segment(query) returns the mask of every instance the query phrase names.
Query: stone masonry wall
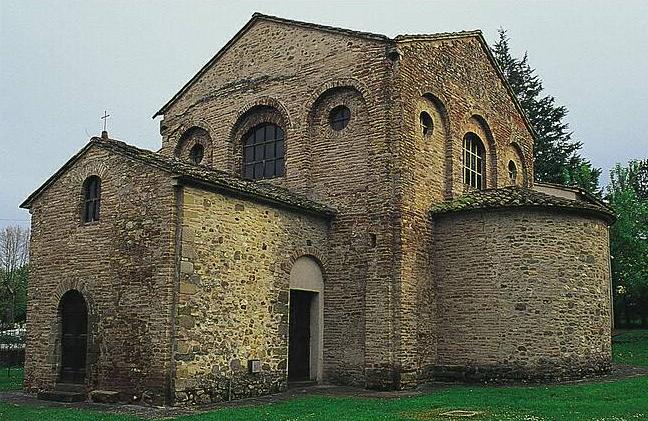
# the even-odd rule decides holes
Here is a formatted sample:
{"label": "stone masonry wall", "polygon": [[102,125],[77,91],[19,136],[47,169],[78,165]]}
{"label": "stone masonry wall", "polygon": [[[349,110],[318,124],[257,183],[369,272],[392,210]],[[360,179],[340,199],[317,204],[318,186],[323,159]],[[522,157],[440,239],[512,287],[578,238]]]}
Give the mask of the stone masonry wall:
{"label": "stone masonry wall", "polygon": [[[175,377],[174,381],[175,403],[181,405],[214,402],[277,392],[287,387],[289,277],[293,262],[300,256],[312,255],[322,263],[326,275],[328,248],[328,222],[324,219],[217,193],[185,187],[183,193],[181,260],[176,325],[177,335],[174,348]],[[251,358],[260,360],[262,367],[261,374],[248,373],[248,362]],[[325,279],[325,298],[330,287]],[[330,327],[325,323],[324,332]]]}
{"label": "stone masonry wall", "polygon": [[609,251],[607,226],[601,219],[556,210],[521,209],[494,210],[453,214],[437,217],[435,223],[434,261],[437,272],[438,323],[438,337],[436,376],[464,379],[501,379],[556,380],[581,376],[607,370],[611,359],[611,334]]}
{"label": "stone masonry wall", "polygon": [[[397,247],[394,186],[397,180],[394,174],[394,145],[387,118],[392,94],[390,82],[395,70],[394,63],[387,58],[387,44],[382,41],[260,19],[164,113],[162,154],[172,154],[178,140],[184,131],[195,125],[208,130],[213,146],[213,167],[240,175],[240,142],[245,127],[267,115],[284,127],[286,154],[286,176],[265,181],[283,186],[337,209],[338,213],[330,231],[330,265],[327,269],[327,311],[324,316],[328,328],[324,334],[324,381],[358,385],[392,383],[393,353],[393,316],[395,309],[392,294]],[[338,132],[332,130],[329,123],[329,112],[340,103],[351,109],[351,120],[346,128]]]}
{"label": "stone masonry wall", "polygon": [[[175,202],[173,185],[169,177],[160,171],[95,147],[90,149],[33,203],[30,274],[28,296],[27,347],[25,369],[25,389],[30,390],[52,388],[58,377],[60,358],[60,336],[57,315],[61,296],[70,289],[79,290],[87,301],[89,311],[88,334],[87,388],[121,391],[123,399],[130,401],[143,399],[159,403],[165,400],[170,373],[171,317],[174,270]],[[92,174],[101,177],[101,207],[99,222],[82,223],[83,181]]]}

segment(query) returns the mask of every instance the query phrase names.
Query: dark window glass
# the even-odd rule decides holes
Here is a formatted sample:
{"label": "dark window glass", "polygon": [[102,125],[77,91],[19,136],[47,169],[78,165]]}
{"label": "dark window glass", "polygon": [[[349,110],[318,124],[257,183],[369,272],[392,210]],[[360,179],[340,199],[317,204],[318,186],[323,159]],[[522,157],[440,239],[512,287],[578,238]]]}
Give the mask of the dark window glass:
{"label": "dark window glass", "polygon": [[350,110],[345,106],[341,105],[334,108],[330,113],[330,122],[332,129],[338,131],[344,129],[348,124],[350,120],[351,114]]}
{"label": "dark window glass", "polygon": [[260,179],[271,178],[284,175],[284,170],[283,166],[284,160],[284,131],[278,126],[267,122],[253,128],[244,136],[243,170],[243,176],[248,179]]}
{"label": "dark window glass", "polygon": [[190,159],[192,163],[196,164],[200,164],[203,159],[204,155],[204,147],[200,144],[195,144],[190,151]]}
{"label": "dark window glass", "polygon": [[427,112],[423,111],[420,115],[420,121],[421,129],[422,133],[424,136],[431,135],[433,131],[433,122],[432,118]]}
{"label": "dark window glass", "polygon": [[485,150],[483,144],[478,136],[472,133],[468,133],[464,138],[463,147],[463,154],[464,184],[465,184],[472,188],[479,189],[485,188],[484,175],[485,177]]}
{"label": "dark window glass", "polygon": [[510,180],[511,185],[517,185],[517,168],[515,163],[511,160],[508,164],[509,182]]}
{"label": "dark window glass", "polygon": [[90,176],[84,183],[84,222],[91,222],[99,220],[100,206],[101,180],[96,176]]}

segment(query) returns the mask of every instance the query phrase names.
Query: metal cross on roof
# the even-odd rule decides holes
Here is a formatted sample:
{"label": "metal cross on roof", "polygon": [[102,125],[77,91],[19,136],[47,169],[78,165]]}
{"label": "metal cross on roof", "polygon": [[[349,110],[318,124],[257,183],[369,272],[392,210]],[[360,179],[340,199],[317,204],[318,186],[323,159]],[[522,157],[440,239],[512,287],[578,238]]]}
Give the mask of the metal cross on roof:
{"label": "metal cross on roof", "polygon": [[109,115],[108,115],[106,110],[105,109],[104,114],[101,118],[103,121],[103,131],[106,131],[107,125],[107,119],[111,116]]}

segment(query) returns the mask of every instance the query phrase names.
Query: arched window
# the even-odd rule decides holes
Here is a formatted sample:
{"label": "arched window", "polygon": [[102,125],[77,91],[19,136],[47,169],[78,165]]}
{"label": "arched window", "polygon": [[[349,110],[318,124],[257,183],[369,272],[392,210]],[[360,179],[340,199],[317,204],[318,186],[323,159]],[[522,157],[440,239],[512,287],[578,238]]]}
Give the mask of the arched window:
{"label": "arched window", "polygon": [[244,137],[243,170],[244,177],[252,180],[272,178],[284,175],[284,133],[281,127],[270,123],[262,123],[249,130]]}
{"label": "arched window", "polygon": [[84,183],[84,215],[83,219],[86,223],[100,220],[99,219],[100,209],[101,181],[99,177],[94,175],[87,178]]}
{"label": "arched window", "polygon": [[420,113],[420,117],[419,117],[422,134],[425,136],[431,135],[433,131],[433,120],[429,113],[428,113],[424,111]]}
{"label": "arched window", "polygon": [[199,144],[195,144],[191,149],[189,154],[189,158],[192,163],[196,164],[200,164],[203,159],[204,155],[204,149],[203,145]]}
{"label": "arched window", "polygon": [[517,185],[517,169],[516,164],[511,159],[508,164],[508,171],[510,184],[514,186]]}
{"label": "arched window", "polygon": [[485,188],[485,150],[481,139],[473,133],[469,133],[465,135],[463,143],[463,174],[464,184],[475,189],[481,189]]}

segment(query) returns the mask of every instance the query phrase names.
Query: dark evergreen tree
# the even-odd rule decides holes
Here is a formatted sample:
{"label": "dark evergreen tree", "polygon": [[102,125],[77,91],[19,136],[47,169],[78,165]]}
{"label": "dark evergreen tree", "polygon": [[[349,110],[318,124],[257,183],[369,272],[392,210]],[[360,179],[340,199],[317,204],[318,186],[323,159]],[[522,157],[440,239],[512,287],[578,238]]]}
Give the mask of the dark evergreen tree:
{"label": "dark evergreen tree", "polygon": [[509,46],[509,39],[505,30],[499,29],[499,41],[493,45],[492,51],[506,78],[511,86],[536,133],[534,148],[534,157],[535,177],[536,181],[554,183],[576,185],[591,193],[600,194],[598,179],[601,173],[600,168],[594,168],[591,163],[579,154],[583,144],[578,141],[574,141],[568,125],[564,120],[568,112],[567,107],[555,105],[555,98],[549,95],[542,95],[543,91],[542,81],[528,62],[528,57],[526,52],[522,58],[516,58],[511,54]]}

